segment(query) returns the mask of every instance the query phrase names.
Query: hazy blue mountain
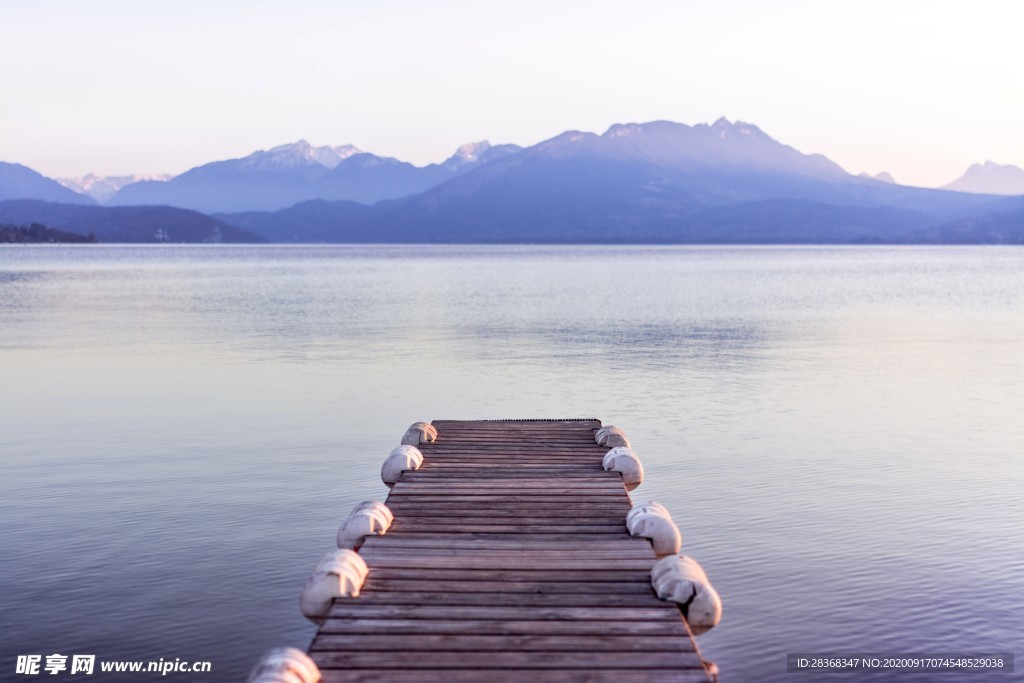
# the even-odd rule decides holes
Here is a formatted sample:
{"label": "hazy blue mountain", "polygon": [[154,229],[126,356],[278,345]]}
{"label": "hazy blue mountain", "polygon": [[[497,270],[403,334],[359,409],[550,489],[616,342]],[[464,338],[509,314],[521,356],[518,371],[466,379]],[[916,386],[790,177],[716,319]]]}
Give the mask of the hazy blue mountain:
{"label": "hazy blue mountain", "polygon": [[954,244],[1024,244],[1024,197],[1020,197],[1003,204],[999,210],[983,215],[966,217],[946,223],[929,226],[910,237],[922,242],[940,242]]}
{"label": "hazy blue mountain", "polygon": [[356,222],[372,226],[377,209],[373,206],[347,201],[310,200],[276,212],[248,212],[229,214],[213,214],[213,217],[264,237],[270,242],[299,243],[333,243],[350,241],[373,242],[373,238],[353,240],[340,238],[340,234],[345,231],[340,225],[350,225]]}
{"label": "hazy blue mountain", "polygon": [[866,173],[860,173],[857,177],[869,179],[872,179],[891,184],[897,184],[892,175],[887,172],[883,171],[873,175]]}
{"label": "hazy blue mountain", "polygon": [[1024,169],[1013,165],[1001,165],[987,160],[984,164],[973,164],[963,176],[947,185],[943,189],[965,192],[998,195],[1024,195]]}
{"label": "hazy blue mountain", "polygon": [[215,162],[194,168],[166,182],[141,182],[126,186],[109,200],[111,205],[166,205],[193,209],[209,213],[221,212],[272,211],[313,199],[346,200],[369,203],[416,194],[489,161],[517,151],[518,147],[511,145],[492,146],[486,142],[464,145],[449,159],[441,163],[420,167],[391,158],[365,153],[350,145],[338,147],[315,147],[303,140],[237,159]]}
{"label": "hazy blue mountain", "polygon": [[197,212],[169,207],[150,206],[142,207],[102,207],[52,203],[35,200],[0,200],[0,223],[20,225],[41,224],[54,229],[86,235],[92,233],[101,242],[153,243],[158,242],[216,243],[240,243],[265,242],[265,238]]}
{"label": "hazy blue mountain", "polygon": [[273,214],[220,215],[226,222],[241,225],[275,240],[351,242],[745,242],[800,243],[901,242],[925,236],[936,242],[930,228],[1007,209],[1003,198],[899,186],[882,180],[857,178],[820,155],[807,155],[776,141],[754,125],[724,120],[695,126],[666,122],[614,126],[602,135],[572,131],[477,167],[420,194],[363,208],[348,202],[303,204]]}
{"label": "hazy blue mountain", "polygon": [[14,199],[37,199],[47,201],[75,204],[95,204],[90,197],[75,192],[23,165],[10,163],[0,162],[0,201]]}
{"label": "hazy blue mountain", "polygon": [[173,177],[168,174],[146,176],[142,175],[108,176],[100,176],[91,173],[77,178],[59,178],[55,180],[65,187],[78,193],[90,196],[97,202],[105,203],[124,187],[131,184],[144,181],[165,181]]}

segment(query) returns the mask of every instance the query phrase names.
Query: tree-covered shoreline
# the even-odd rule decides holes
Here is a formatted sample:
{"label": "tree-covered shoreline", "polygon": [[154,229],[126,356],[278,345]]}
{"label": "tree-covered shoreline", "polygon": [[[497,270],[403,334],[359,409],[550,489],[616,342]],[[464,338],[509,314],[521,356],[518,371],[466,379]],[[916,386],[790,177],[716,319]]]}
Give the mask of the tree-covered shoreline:
{"label": "tree-covered shoreline", "polygon": [[28,226],[21,226],[5,224],[0,224],[0,244],[6,243],[96,243],[98,238],[92,233],[85,235],[50,228],[38,223],[33,223]]}

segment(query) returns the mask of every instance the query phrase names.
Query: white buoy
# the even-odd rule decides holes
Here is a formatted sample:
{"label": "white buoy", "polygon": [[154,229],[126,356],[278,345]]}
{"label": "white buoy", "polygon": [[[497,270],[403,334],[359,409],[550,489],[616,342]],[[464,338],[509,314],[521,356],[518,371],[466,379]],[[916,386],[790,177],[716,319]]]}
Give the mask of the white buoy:
{"label": "white buoy", "polygon": [[424,443],[431,443],[436,441],[438,437],[437,429],[429,423],[425,422],[416,422],[408,428],[401,441],[402,445],[418,446]]}
{"label": "white buoy", "polygon": [[360,590],[369,570],[363,558],[354,551],[347,549],[339,549],[324,556],[303,588],[300,597],[300,609],[303,615],[316,623],[321,623],[328,612],[334,599],[344,597],[358,597]]}
{"label": "white buoy", "polygon": [[693,633],[698,636],[720,623],[722,612],[721,600],[697,560],[687,556],[668,556],[655,563],[651,571],[652,586],[660,599],[678,603]]}
{"label": "white buoy", "polygon": [[415,446],[407,445],[402,445],[393,449],[382,465],[381,474],[382,481],[390,487],[398,481],[403,471],[416,470],[422,465],[423,459],[422,453]]}
{"label": "white buoy", "polygon": [[603,468],[607,471],[616,471],[621,473],[624,484],[627,490],[633,490],[643,482],[643,467],[635,453],[627,447],[615,447],[608,451],[603,459]]}
{"label": "white buoy", "polygon": [[319,683],[321,676],[319,669],[310,657],[304,652],[295,648],[287,647],[272,650],[265,655],[251,672],[247,683]]}
{"label": "white buoy", "polygon": [[682,535],[665,507],[653,502],[649,502],[632,509],[626,516],[626,526],[632,536],[649,538],[655,553],[659,557],[677,554],[680,550],[682,542]]}
{"label": "white buoy", "polygon": [[620,428],[613,426],[606,426],[597,430],[595,437],[595,441],[600,445],[611,447],[630,447],[630,443],[625,434]]}
{"label": "white buoy", "polygon": [[358,549],[362,544],[364,537],[371,535],[384,535],[390,527],[394,517],[389,508],[383,503],[376,501],[364,501],[356,506],[339,528],[337,535],[337,544],[339,548]]}
{"label": "white buoy", "polygon": [[669,511],[662,505],[653,501],[649,501],[632,507],[626,516],[627,526],[632,517],[654,511],[658,511],[669,517]]}

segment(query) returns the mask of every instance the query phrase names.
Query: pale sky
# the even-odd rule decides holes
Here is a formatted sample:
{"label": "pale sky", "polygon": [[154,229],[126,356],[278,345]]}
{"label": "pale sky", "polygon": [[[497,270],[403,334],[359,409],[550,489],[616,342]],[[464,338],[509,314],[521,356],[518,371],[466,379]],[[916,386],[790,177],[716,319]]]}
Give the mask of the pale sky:
{"label": "pale sky", "polygon": [[957,2],[907,0],[727,2],[646,1],[444,2],[299,0],[0,0],[0,160],[22,163],[50,176],[171,172],[304,138],[315,144],[354,144],[365,150],[422,164],[444,159],[462,142],[478,140],[532,144],[568,129],[602,132],[613,123],[666,119],[693,124],[724,117],[754,123],[779,140],[805,152],[822,152],[853,173],[888,171],[905,184],[936,186],[954,180],[971,164],[989,159],[1024,166],[1024,7],[1014,0]]}

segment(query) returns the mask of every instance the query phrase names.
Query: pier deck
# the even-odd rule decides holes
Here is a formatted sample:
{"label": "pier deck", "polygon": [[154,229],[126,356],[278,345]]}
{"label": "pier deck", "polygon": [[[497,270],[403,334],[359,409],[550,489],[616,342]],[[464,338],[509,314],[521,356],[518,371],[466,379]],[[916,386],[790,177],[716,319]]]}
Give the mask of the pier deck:
{"label": "pier deck", "polygon": [[601,461],[608,448],[594,443],[598,420],[503,421],[438,421],[438,441],[419,446],[425,459],[419,470],[405,472],[385,501],[396,517],[387,535],[368,537],[359,551],[371,570],[358,598],[336,600],[308,650],[321,671],[324,683],[359,681],[476,681],[709,681],[703,661],[677,605],[659,600],[651,588],[649,572],[656,559],[649,540],[630,537],[623,521],[632,504],[618,473],[603,471]]}

